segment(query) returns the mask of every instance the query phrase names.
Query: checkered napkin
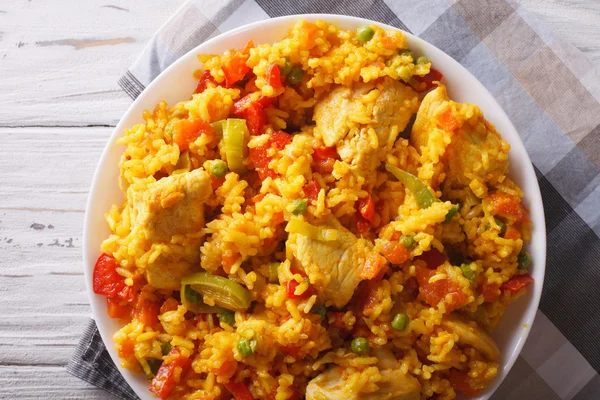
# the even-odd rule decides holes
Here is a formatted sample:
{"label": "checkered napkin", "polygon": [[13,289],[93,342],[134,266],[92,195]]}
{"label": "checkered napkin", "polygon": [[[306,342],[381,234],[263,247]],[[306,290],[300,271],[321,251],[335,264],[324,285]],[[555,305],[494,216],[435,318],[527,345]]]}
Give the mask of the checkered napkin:
{"label": "checkered napkin", "polygon": [[[558,39],[542,24],[512,0],[362,0],[330,2],[326,0],[197,0],[186,3],[152,39],[142,55],[118,82],[132,98],[136,98],[151,81],[170,64],[203,41],[243,24],[278,16],[303,13],[332,13],[353,15],[379,21],[413,33],[438,47],[457,60],[479,79],[500,103],[521,135],[535,168],[542,193],[546,215],[548,246],[546,278],[540,308],[528,340],[518,360],[493,399],[600,399],[600,287],[600,105],[600,75],[589,60],[571,45]],[[125,400],[137,398],[118,372],[105,349],[92,320],[68,367],[69,372]]]}

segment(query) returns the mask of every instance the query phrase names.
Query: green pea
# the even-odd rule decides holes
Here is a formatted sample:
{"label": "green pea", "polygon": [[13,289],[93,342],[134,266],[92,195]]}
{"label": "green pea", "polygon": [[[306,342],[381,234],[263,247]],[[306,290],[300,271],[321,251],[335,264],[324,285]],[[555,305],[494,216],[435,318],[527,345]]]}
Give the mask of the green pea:
{"label": "green pea", "polygon": [[496,223],[500,228],[499,236],[503,236],[505,234],[507,227],[506,223],[498,218],[494,218],[494,219]]}
{"label": "green pea", "polygon": [[409,321],[409,316],[405,313],[400,313],[396,314],[392,321],[392,328],[397,331],[403,331],[407,328]]}
{"label": "green pea", "polygon": [[430,60],[425,56],[420,56],[416,61],[417,64],[425,64],[430,63]]}
{"label": "green pea", "polygon": [[321,318],[321,320],[324,320],[326,318],[326,314],[327,310],[326,309],[323,305],[317,304],[315,304],[311,309],[311,313],[319,315]]}
{"label": "green pea", "polygon": [[228,325],[232,327],[234,326],[235,322],[235,313],[229,310],[225,310],[217,314],[220,322]]}
{"label": "green pea", "polygon": [[521,269],[525,269],[531,264],[532,260],[531,256],[528,252],[523,249],[519,254],[518,257],[518,268]]}
{"label": "green pea", "polygon": [[278,284],[279,282],[278,272],[280,264],[281,263],[275,262],[269,264],[269,283]]}
{"label": "green pea", "polygon": [[287,77],[287,82],[291,85],[295,85],[301,82],[301,81],[303,77],[303,71],[300,67],[296,66],[292,66],[292,67]]}
{"label": "green pea", "polygon": [[399,55],[404,56],[409,56],[414,59],[414,54],[412,50],[406,49],[400,49],[399,51]]}
{"label": "green pea", "polygon": [[244,357],[251,356],[254,352],[254,347],[256,346],[253,346],[251,341],[245,338],[240,338],[242,339],[239,339],[236,345],[238,352]]}
{"label": "green pea", "polygon": [[411,236],[406,235],[402,235],[399,239],[399,243],[401,243],[406,248],[410,250],[411,249],[415,246],[416,242],[414,238]]}
{"label": "green pea", "polygon": [[163,355],[165,355],[169,354],[172,349],[172,345],[168,342],[162,342],[161,345],[161,351]]}
{"label": "green pea", "polygon": [[453,206],[448,212],[443,222],[443,224],[446,224],[450,222],[457,213],[459,209],[459,207],[457,206]]}
{"label": "green pea", "polygon": [[469,280],[470,283],[474,283],[474,272],[471,267],[471,264],[462,264],[460,267],[464,277]]}
{"label": "green pea", "polygon": [[279,67],[281,75],[284,76],[286,76],[291,72],[292,66],[291,62],[286,57],[285,62],[285,63],[283,67]]}
{"label": "green pea", "polygon": [[295,215],[302,215],[306,212],[308,203],[308,199],[297,199],[290,202],[294,206],[294,210],[291,212]]}
{"label": "green pea", "polygon": [[223,160],[217,159],[210,164],[210,173],[217,178],[224,178],[227,173],[228,169],[227,165]]}
{"label": "green pea", "polygon": [[358,355],[363,355],[368,353],[370,348],[369,343],[367,339],[362,337],[358,337],[354,339],[353,339],[351,343],[351,348],[352,352]]}
{"label": "green pea", "polygon": [[362,44],[363,44],[367,42],[372,39],[375,33],[373,29],[370,26],[366,25],[358,28],[356,33],[358,42]]}
{"label": "green pea", "polygon": [[189,286],[185,286],[185,291],[184,295],[186,299],[189,303],[195,304],[199,304],[203,302],[203,297],[197,292]]}

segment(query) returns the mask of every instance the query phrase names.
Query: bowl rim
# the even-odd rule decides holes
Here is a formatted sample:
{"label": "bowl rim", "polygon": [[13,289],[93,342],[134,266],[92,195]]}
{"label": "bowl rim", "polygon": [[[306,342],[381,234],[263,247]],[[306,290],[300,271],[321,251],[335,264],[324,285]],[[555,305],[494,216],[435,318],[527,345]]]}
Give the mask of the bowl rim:
{"label": "bowl rim", "polygon": [[84,274],[92,312],[92,317],[95,321],[100,335],[113,361],[124,378],[137,395],[143,398],[153,398],[146,385],[145,392],[140,392],[140,386],[135,374],[120,366],[120,360],[114,347],[105,344],[115,344],[106,322],[101,322],[109,317],[99,310],[100,296],[94,293],[92,279],[94,263],[90,261],[90,254],[98,254],[99,248],[90,243],[90,233],[93,228],[91,223],[94,198],[101,193],[102,188],[99,184],[102,176],[102,168],[113,149],[114,142],[126,129],[125,123],[134,113],[138,113],[139,104],[162,83],[163,79],[171,71],[179,68],[187,62],[190,57],[201,53],[203,48],[243,32],[251,32],[262,25],[275,25],[286,22],[291,24],[299,19],[304,19],[309,21],[322,20],[332,23],[344,22],[376,25],[388,30],[401,31],[410,42],[417,44],[428,52],[438,52],[437,57],[443,58],[450,66],[445,68],[455,68],[463,75],[471,77],[470,85],[476,85],[478,89],[488,96],[486,100],[511,132],[508,134],[515,138],[510,149],[525,156],[525,162],[518,174],[525,174],[531,185],[527,198],[531,206],[530,214],[535,222],[536,239],[539,250],[535,255],[536,281],[523,315],[527,322],[523,327],[525,331],[520,333],[520,338],[512,350],[508,359],[500,365],[501,370],[496,378],[478,399],[483,400],[489,398],[503,381],[518,357],[531,330],[540,302],[546,267],[546,233],[544,213],[540,190],[533,165],[520,136],[508,116],[495,98],[479,80],[460,63],[432,44],[411,33],[390,25],[359,17],[334,14],[295,14],[256,21],[222,33],[198,45],[172,63],[155,78],[130,105],[109,137],[96,167],[86,203],[83,231],[83,258]]}

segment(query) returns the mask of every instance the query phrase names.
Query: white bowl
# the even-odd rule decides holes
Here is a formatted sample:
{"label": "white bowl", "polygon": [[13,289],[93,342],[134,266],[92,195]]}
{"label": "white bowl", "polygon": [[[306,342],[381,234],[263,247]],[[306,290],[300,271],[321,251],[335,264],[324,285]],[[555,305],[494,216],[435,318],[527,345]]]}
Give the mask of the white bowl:
{"label": "white bowl", "polygon": [[[92,289],[92,275],[94,264],[100,254],[100,244],[110,234],[104,216],[112,204],[120,203],[123,197],[118,186],[119,169],[118,162],[124,148],[116,144],[117,138],[123,136],[125,129],[143,121],[141,113],[145,110],[152,110],[158,102],[165,100],[170,104],[189,99],[198,82],[193,77],[193,72],[202,66],[197,59],[196,54],[220,54],[231,48],[242,48],[251,38],[256,44],[269,43],[282,39],[298,18],[314,21],[320,19],[348,29],[353,29],[366,24],[375,24],[387,29],[396,28],[368,20],[340,15],[310,14],[281,17],[253,23],[222,34],[200,45],[179,59],[157,77],[133,103],[120,121],[105,147],[93,179],[85,215],[83,257],[86,282],[90,298],[92,312],[100,333],[112,358],[131,387],[143,399],[155,399],[148,390],[149,385],[142,374],[134,374],[120,367],[120,361],[114,347],[113,335],[120,327],[116,321],[108,317],[105,297],[94,293]],[[540,299],[545,271],[546,245],[545,221],[540,192],[534,169],[518,134],[508,117],[493,97],[475,77],[456,61],[434,46],[404,31],[410,48],[430,58],[436,69],[442,72],[451,98],[456,101],[478,104],[488,120],[492,122],[510,145],[511,178],[525,191],[525,202],[533,222],[533,240],[528,246],[534,262],[531,274],[535,281],[527,290],[527,294],[511,305],[494,335],[501,350],[500,373],[479,399],[488,399],[510,370],[520,352],[531,329]]]}

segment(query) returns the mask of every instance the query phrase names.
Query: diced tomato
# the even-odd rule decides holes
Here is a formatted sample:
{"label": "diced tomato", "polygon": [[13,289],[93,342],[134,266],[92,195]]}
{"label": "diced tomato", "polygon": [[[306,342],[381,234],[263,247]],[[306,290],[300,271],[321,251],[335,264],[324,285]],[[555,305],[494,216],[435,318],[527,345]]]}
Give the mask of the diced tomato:
{"label": "diced tomato", "polygon": [[249,49],[253,47],[253,43],[251,40],[242,51],[237,53],[228,61],[226,65],[222,65],[222,69],[224,73],[226,79],[226,83],[227,87],[232,87],[236,83],[244,78],[247,73],[251,71],[251,68],[246,65],[246,61],[248,60],[249,56]]}
{"label": "diced tomato", "polygon": [[300,352],[300,346],[288,345],[286,346],[282,346],[281,345],[280,350],[284,355],[288,355],[293,357],[298,360]]}
{"label": "diced tomato", "polygon": [[499,285],[495,284],[491,284],[486,282],[481,287],[481,292],[484,298],[485,302],[491,302],[498,298],[500,295]]}
{"label": "diced tomato", "polygon": [[284,214],[283,212],[278,212],[273,214],[271,221],[274,225],[278,225],[285,221]]}
{"label": "diced tomato", "polygon": [[246,108],[244,117],[242,118],[246,119],[248,129],[251,135],[260,135],[262,132],[262,130],[266,123],[266,115],[262,106],[258,103],[252,103]]}
{"label": "diced tomato", "polygon": [[117,299],[107,298],[107,310],[109,317],[114,318],[123,319],[130,318],[132,309],[130,304],[126,303],[125,305],[121,304],[122,300]]}
{"label": "diced tomato", "polygon": [[194,142],[199,136],[204,134],[209,135],[213,135],[213,131],[210,125],[199,119],[192,120],[186,119],[182,119],[174,126],[173,135],[173,142],[178,145],[181,152],[188,150],[190,143]]}
{"label": "diced tomato", "polygon": [[116,268],[119,266],[117,262],[113,257],[103,253],[98,259],[95,265],[93,273],[93,289],[95,293],[103,295],[109,298],[129,301],[133,300],[134,294],[134,290],[132,287],[125,284],[125,278],[118,274]]}
{"label": "diced tomato", "polygon": [[238,365],[237,361],[234,359],[226,359],[221,365],[215,372],[216,375],[222,378],[228,379],[232,377],[235,373],[237,369]]}
{"label": "diced tomato", "polygon": [[378,276],[379,273],[384,264],[383,263],[380,255],[374,252],[369,254],[366,259],[365,263],[361,272],[360,277],[363,279],[372,279]]}
{"label": "diced tomato", "polygon": [[252,395],[247,385],[241,382],[229,382],[224,384],[225,388],[232,394],[235,400],[253,400]]}
{"label": "diced tomato", "polygon": [[375,214],[375,204],[371,195],[370,194],[366,197],[358,200],[358,207],[361,215],[370,222],[374,222],[373,221]]}
{"label": "diced tomato", "polygon": [[276,147],[280,150],[283,150],[287,144],[291,143],[293,136],[284,132],[278,131],[271,133],[270,138],[271,142],[275,143]]}
{"label": "diced tomato", "polygon": [[270,146],[269,145],[268,141],[265,145],[257,147],[251,148],[249,149],[249,153],[251,161],[253,166],[256,170],[268,168],[271,158],[267,153]]}
{"label": "diced tomato", "polygon": [[205,89],[206,91],[207,84],[208,82],[212,82],[213,84],[217,84],[216,83],[210,72],[211,71],[205,70],[202,75],[201,79],[199,81],[196,89],[193,93],[202,93]]}
{"label": "diced tomato", "polygon": [[177,348],[173,348],[169,354],[171,361],[167,363],[166,361],[162,363],[156,375],[153,379],[151,384],[150,391],[157,395],[160,399],[165,400],[169,397],[173,389],[177,383],[175,379],[175,370],[179,367],[185,370],[189,366],[190,362],[188,358],[183,356]]}
{"label": "diced tomato", "polygon": [[386,242],[382,245],[381,250],[383,254],[390,263],[398,265],[403,263],[408,260],[409,256],[409,252],[404,245],[397,242]]}
{"label": "diced tomato", "polygon": [[490,194],[489,201],[492,208],[496,213],[508,219],[512,223],[518,223],[528,216],[527,214],[521,205],[517,197],[501,192],[495,192]]}
{"label": "diced tomato", "polygon": [[244,110],[252,103],[252,97],[250,93],[234,103],[232,109],[233,114],[239,117],[243,117]]}
{"label": "diced tomato", "polygon": [[516,293],[530,284],[534,282],[534,279],[528,274],[521,275],[515,276],[506,282],[501,285],[501,290],[509,292],[513,294]]}
{"label": "diced tomato", "polygon": [[305,192],[306,196],[312,200],[317,200],[319,192],[320,192],[321,188],[319,183],[315,179],[311,182],[306,184],[303,188],[304,192]]}
{"label": "diced tomato", "polygon": [[175,299],[171,297],[168,299],[161,305],[160,310],[160,314],[163,314],[170,311],[176,311],[180,303]]}
{"label": "diced tomato", "polygon": [[453,131],[459,127],[458,120],[453,116],[451,107],[446,107],[446,109],[440,113],[437,117],[440,127],[446,131]]}
{"label": "diced tomato", "polygon": [[521,238],[521,236],[519,232],[514,226],[510,225],[509,225],[506,230],[503,237],[506,239],[517,240]]}
{"label": "diced tomato", "polygon": [[360,212],[356,212],[356,230],[358,234],[363,234],[367,232],[371,229],[371,223],[360,214]]}
{"label": "diced tomato", "polygon": [[221,186],[225,181],[225,178],[217,178],[212,175],[210,175],[211,177],[211,183],[213,190],[215,190]]}
{"label": "diced tomato", "polygon": [[434,87],[436,85],[432,82],[439,81],[443,78],[443,74],[434,68],[430,68],[430,72],[426,75],[422,77],[415,75],[413,76],[416,81],[420,83],[424,83],[426,85],[420,85],[420,87],[414,89],[418,92],[423,92],[428,90]]}
{"label": "diced tomato", "polygon": [[121,343],[118,352],[119,357],[126,359],[134,356],[135,346],[135,340],[127,338],[122,342]]}
{"label": "diced tomato", "polygon": [[268,150],[271,145],[270,139],[267,143],[262,146],[249,149],[250,158],[254,168],[258,174],[261,181],[265,180],[267,177],[276,178],[277,174],[273,170],[268,167],[269,164],[272,159],[268,154]]}
{"label": "diced tomato", "polygon": [[335,147],[323,147],[314,148],[313,157],[313,169],[317,172],[323,174],[327,174],[332,172],[334,167],[335,161],[339,159],[339,155],[338,155]]}
{"label": "diced tomato", "polygon": [[419,256],[415,257],[415,260],[420,260],[426,263],[428,268],[434,269],[443,264],[447,260],[447,256],[436,249],[432,249],[424,252]]}
{"label": "diced tomato", "polygon": [[293,299],[307,299],[311,297],[314,292],[314,290],[310,285],[306,291],[299,295],[296,295],[295,292],[296,288],[301,284],[296,281],[297,280],[292,279],[286,283],[286,293],[288,298]]}
{"label": "diced tomato", "polygon": [[147,299],[143,296],[139,296],[137,299],[134,310],[134,316],[142,323],[147,326],[153,327],[159,323],[158,317],[160,309],[160,305],[158,303],[151,301]]}
{"label": "diced tomato", "polygon": [[468,382],[468,376],[466,372],[462,372],[454,369],[452,369],[449,374],[448,379],[455,390],[457,390],[470,397],[476,397],[481,393],[477,390],[472,388]]}
{"label": "diced tomato", "polygon": [[277,100],[277,98],[275,97],[260,96],[256,102],[262,106],[264,108],[266,108],[274,104]]}
{"label": "diced tomato", "polygon": [[418,265],[416,267],[416,277],[419,284],[419,290],[425,301],[432,306],[437,306],[440,301],[444,300],[448,294],[451,294],[450,303],[446,302],[446,309],[448,313],[464,305],[468,300],[467,296],[463,292],[458,284],[447,278],[430,283],[429,279],[436,274],[437,271]]}
{"label": "diced tomato", "polygon": [[321,146],[323,147],[318,147],[314,149],[313,154],[313,159],[319,160],[323,160],[330,159],[330,158],[339,159],[339,157],[337,151],[335,147],[329,147]]}
{"label": "diced tomato", "polygon": [[274,89],[278,89],[282,87],[281,77],[279,68],[277,64],[275,63],[271,63],[267,69],[266,74],[266,79],[268,84]]}

